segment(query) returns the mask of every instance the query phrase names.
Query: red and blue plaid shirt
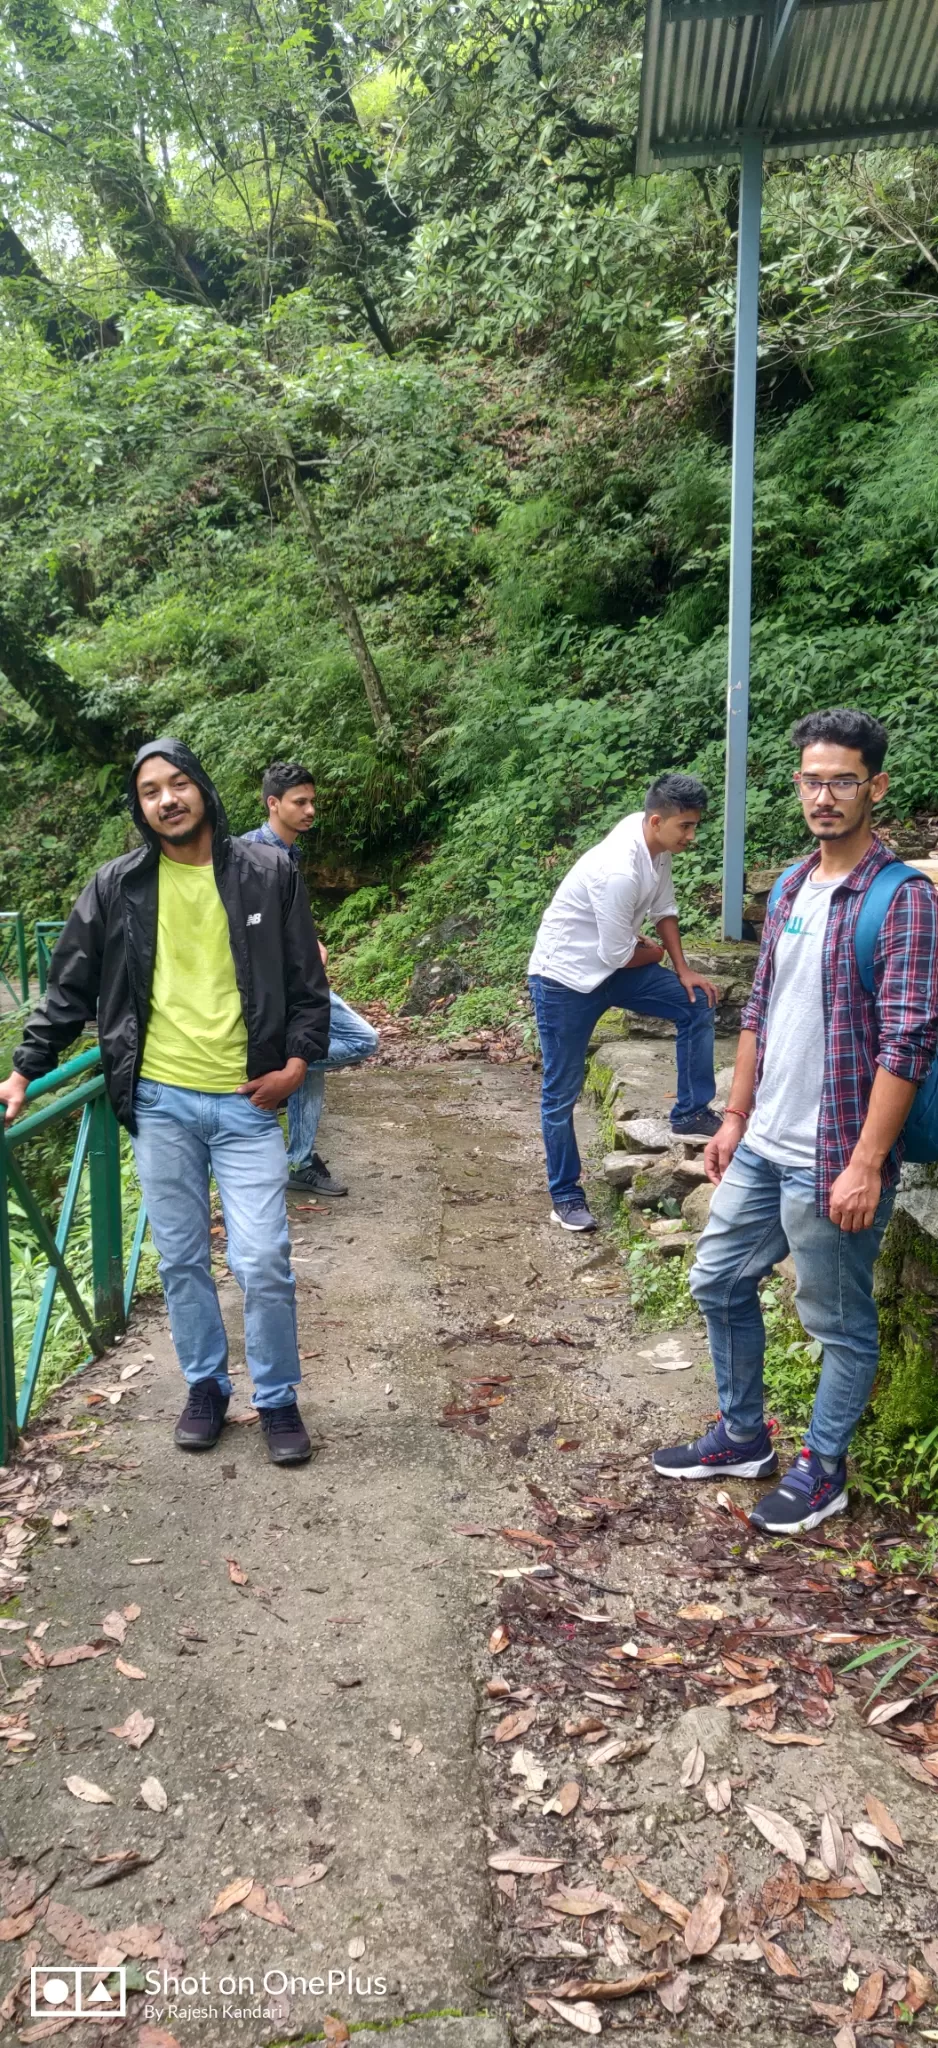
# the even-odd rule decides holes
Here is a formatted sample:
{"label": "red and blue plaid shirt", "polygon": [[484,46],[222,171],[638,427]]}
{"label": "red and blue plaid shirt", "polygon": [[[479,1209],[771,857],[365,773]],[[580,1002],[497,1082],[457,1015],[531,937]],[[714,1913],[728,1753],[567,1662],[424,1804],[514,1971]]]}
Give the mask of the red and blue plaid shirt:
{"label": "red and blue plaid shirt", "polygon": [[[817,1130],[816,1191],[818,1214],[827,1215],[832,1185],[846,1166],[861,1133],[878,1065],[904,1080],[920,1082],[933,1064],[938,1046],[938,892],[924,875],[898,890],[882,923],[874,953],[874,991],[866,993],[856,965],[854,935],[864,892],[875,874],[896,857],[876,838],[868,851],[832,893],[822,956],[823,1026],[825,1037],[825,1066]],[[798,891],[821,857],[816,852],[804,860],[785,881],[774,909],[767,915],[752,993],[742,1015],[741,1026],[757,1036],[756,1090],[764,1064],[775,949]],[[896,1184],[902,1163],[902,1137],[884,1162],[883,1188]]]}

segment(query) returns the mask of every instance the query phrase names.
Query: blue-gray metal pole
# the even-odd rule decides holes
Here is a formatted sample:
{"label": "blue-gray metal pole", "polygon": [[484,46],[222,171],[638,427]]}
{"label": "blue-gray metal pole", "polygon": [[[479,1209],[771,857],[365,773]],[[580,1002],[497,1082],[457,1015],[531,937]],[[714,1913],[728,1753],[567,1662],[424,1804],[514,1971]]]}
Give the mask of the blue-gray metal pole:
{"label": "blue-gray metal pole", "polygon": [[734,383],[729,632],[722,936],[731,939],[741,939],[745,873],[745,832],[751,617],[755,430],[759,278],[763,159],[763,136],[754,133],[743,136],[740,179]]}

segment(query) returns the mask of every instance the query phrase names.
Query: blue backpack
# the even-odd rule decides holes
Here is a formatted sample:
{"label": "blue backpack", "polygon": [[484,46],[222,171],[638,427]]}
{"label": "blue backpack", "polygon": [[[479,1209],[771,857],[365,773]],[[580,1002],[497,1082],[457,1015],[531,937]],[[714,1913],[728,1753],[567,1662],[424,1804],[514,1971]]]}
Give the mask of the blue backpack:
{"label": "blue backpack", "polygon": [[[854,932],[854,946],[857,969],[864,989],[871,995],[874,989],[874,954],[879,933],[888,910],[897,892],[909,879],[919,879],[919,872],[898,860],[877,871],[865,893]],[[937,1059],[919,1086],[904,1131],[904,1157],[909,1162],[928,1163],[938,1160],[938,1063]],[[787,879],[803,864],[798,861],[778,878],[769,895],[768,910],[775,910]]]}

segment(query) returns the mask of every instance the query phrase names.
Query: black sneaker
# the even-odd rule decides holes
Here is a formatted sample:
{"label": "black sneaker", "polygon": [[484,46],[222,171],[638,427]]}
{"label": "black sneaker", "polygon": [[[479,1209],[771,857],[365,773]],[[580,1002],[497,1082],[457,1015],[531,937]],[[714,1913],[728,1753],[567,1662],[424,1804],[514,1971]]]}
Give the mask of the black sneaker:
{"label": "black sneaker", "polygon": [[177,1446],[186,1450],[198,1451],[210,1448],[218,1441],[225,1422],[229,1401],[214,1377],[208,1377],[191,1385],[186,1405],[175,1427],[174,1440]]}
{"label": "black sneaker", "polygon": [[814,1529],[827,1517],[845,1510],[848,1504],[846,1460],[841,1457],[833,1474],[828,1474],[817,1454],[805,1447],[778,1487],[759,1501],[750,1518],[754,1525],[768,1533],[793,1534]]}
{"label": "black sneaker", "polygon": [[289,1174],[287,1187],[300,1191],[334,1197],[347,1196],[348,1186],[338,1181],[329,1174],[327,1163],[315,1152],[307,1163]]}
{"label": "black sneaker", "polygon": [[297,1403],[293,1400],[283,1405],[259,1410],[261,1426],[266,1438],[269,1458],[275,1465],[307,1462],[312,1457],[312,1445],[302,1420]]}
{"label": "black sneaker", "polygon": [[758,1436],[747,1442],[739,1442],[730,1438],[720,1417],[715,1425],[701,1438],[685,1444],[659,1450],[653,1456],[653,1468],[662,1476],[680,1480],[699,1480],[727,1476],[750,1479],[772,1476],[779,1468],[770,1429],[764,1425]]}
{"label": "black sneaker", "polygon": [[709,1109],[704,1109],[689,1116],[678,1118],[671,1117],[671,1129],[678,1136],[698,1135],[711,1138],[719,1132],[723,1120],[722,1116]]}
{"label": "black sneaker", "polygon": [[551,1214],[551,1221],[570,1231],[583,1233],[596,1230],[598,1226],[587,1205],[585,1198],[580,1194],[573,1198],[556,1203]]}

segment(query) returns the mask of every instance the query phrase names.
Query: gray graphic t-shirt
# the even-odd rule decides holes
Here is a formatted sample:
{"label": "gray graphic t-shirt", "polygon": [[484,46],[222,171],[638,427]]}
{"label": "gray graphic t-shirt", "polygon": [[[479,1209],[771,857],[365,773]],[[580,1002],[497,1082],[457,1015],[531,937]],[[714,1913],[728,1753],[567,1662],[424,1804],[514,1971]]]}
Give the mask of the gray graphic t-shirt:
{"label": "gray graphic t-shirt", "polygon": [[775,951],[773,984],[769,1003],[765,1058],[755,1106],[744,1140],[756,1153],[777,1165],[815,1170],[818,1115],[824,1074],[825,1042],[822,983],[822,955],[831,896],[838,881],[820,882],[810,875],[795,898]]}

